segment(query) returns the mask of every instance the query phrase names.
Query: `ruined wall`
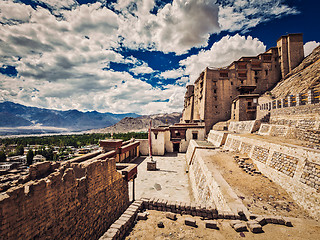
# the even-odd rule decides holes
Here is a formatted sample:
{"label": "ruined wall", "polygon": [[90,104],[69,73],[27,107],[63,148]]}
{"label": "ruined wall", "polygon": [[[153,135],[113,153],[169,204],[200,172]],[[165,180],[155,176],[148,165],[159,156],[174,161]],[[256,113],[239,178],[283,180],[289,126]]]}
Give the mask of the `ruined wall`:
{"label": "ruined wall", "polygon": [[316,219],[320,219],[320,151],[308,149],[306,148],[290,145],[270,143],[265,141],[238,136],[233,134],[229,134],[225,145],[223,149],[234,151],[239,151],[248,155],[254,162],[262,173],[285,189],[293,198],[298,204],[305,208],[308,213]]}
{"label": "ruined wall", "polygon": [[[12,188],[0,194],[0,225],[1,239],[98,239],[121,214],[129,204],[128,189],[127,183],[116,170],[115,159],[97,160],[90,159],[80,163],[74,163],[68,162],[62,163],[60,167],[55,169],[48,167],[48,163],[39,163],[40,168],[36,166],[33,171],[34,176],[42,178],[29,181]],[[46,172],[42,171],[45,168],[52,171]]]}

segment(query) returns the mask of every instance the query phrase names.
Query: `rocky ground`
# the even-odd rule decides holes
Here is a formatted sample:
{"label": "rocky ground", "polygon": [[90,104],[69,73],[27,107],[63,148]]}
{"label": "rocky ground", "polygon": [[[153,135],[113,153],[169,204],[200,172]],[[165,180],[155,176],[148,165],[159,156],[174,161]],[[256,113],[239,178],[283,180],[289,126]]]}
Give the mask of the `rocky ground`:
{"label": "rocky ground", "polygon": [[[186,215],[178,215],[176,221],[166,218],[166,213],[152,210],[148,210],[149,215],[147,220],[142,220],[138,221],[134,228],[125,239],[130,240],[147,240],[154,239],[158,240],[173,239],[193,240],[196,239],[219,239],[223,240],[228,239],[262,239],[266,240],[273,239],[287,239],[294,240],[303,239],[314,240],[319,239],[320,228],[319,224],[313,221],[299,218],[300,219],[292,218],[293,227],[288,227],[281,225],[268,224],[263,227],[263,233],[255,234],[251,232],[243,232],[241,233],[234,231],[230,225],[230,220],[217,220],[219,229],[211,229],[205,228],[205,222],[199,217],[193,217]],[[188,218],[196,219],[197,227],[186,226],[183,221]],[[157,224],[162,221],[165,228],[158,228]]]}

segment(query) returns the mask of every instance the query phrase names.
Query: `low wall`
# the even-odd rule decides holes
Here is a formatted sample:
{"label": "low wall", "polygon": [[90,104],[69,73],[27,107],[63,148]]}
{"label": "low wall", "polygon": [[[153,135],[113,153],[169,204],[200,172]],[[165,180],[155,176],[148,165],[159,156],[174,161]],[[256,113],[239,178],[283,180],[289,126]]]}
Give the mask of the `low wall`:
{"label": "low wall", "polygon": [[290,127],[285,125],[267,124],[262,124],[259,130],[259,135],[266,135],[271,136],[284,137],[306,141],[315,146],[320,144],[320,130],[304,129],[294,127]]}
{"label": "low wall", "polygon": [[[237,213],[240,208],[242,211],[247,212],[247,210],[240,200],[220,174],[219,170],[209,169],[205,163],[205,160],[208,160],[208,153],[210,148],[206,148],[198,145],[195,140],[191,140],[189,146],[186,156],[187,163],[189,167],[189,173],[190,183],[195,200],[198,204],[202,204],[215,206],[218,211],[228,212],[233,214]],[[223,194],[227,194],[229,200],[232,199],[232,202],[227,202]],[[211,147],[211,152],[215,149]]]}
{"label": "low wall", "polygon": [[140,146],[139,151],[140,151],[140,155],[144,156],[148,156],[149,154],[149,148],[148,139],[135,139],[140,142]]}
{"label": "low wall", "polygon": [[320,197],[320,151],[313,150],[291,145],[283,145],[271,143],[251,138],[243,137],[229,133],[224,149],[234,151],[239,151],[248,155],[254,162],[262,173],[284,188],[293,198],[296,202],[304,208],[310,215],[316,219],[320,219],[320,205],[319,201]]}
{"label": "low wall", "polygon": [[254,121],[236,121],[230,122],[228,129],[228,131],[236,133],[251,133],[256,131],[259,129],[261,122],[257,120],[252,120]]}
{"label": "low wall", "polygon": [[214,146],[219,147],[223,145],[224,145],[228,133],[226,132],[213,130],[209,130],[211,131],[209,132],[207,140],[213,144]]}
{"label": "low wall", "polygon": [[87,239],[98,239],[121,214],[129,204],[128,189],[128,184],[116,170],[115,158],[102,160],[87,160],[83,162],[64,162],[57,168],[56,164],[50,168],[51,163],[46,162],[39,165],[39,167],[32,167],[32,180],[9,189],[5,192],[0,193],[0,225],[1,239]]}

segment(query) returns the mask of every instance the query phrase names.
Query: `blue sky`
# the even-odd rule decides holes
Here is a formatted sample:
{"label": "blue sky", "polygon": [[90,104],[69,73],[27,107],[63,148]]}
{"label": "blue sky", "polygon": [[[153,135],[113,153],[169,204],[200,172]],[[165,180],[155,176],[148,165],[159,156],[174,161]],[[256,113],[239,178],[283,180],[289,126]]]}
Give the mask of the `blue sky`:
{"label": "blue sky", "polygon": [[319,1],[303,0],[178,0],[171,1],[145,0],[115,0],[111,1],[73,0],[60,1],[56,0],[7,0],[0,3],[0,101],[11,101],[25,105],[63,110],[73,109],[116,113],[133,112],[140,114],[148,114],[181,111],[183,107],[183,99],[186,85],[192,84],[205,67],[223,67],[243,56],[254,56],[275,45],[277,40],[281,35],[300,32],[304,33],[305,54],[309,53],[320,43],[320,33],[317,29],[315,20],[320,8]]}

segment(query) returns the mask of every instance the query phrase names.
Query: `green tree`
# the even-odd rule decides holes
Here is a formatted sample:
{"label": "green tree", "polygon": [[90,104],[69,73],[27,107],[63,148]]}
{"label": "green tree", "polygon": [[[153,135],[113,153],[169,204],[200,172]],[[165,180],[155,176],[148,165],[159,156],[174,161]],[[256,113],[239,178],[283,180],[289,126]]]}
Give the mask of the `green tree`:
{"label": "green tree", "polygon": [[33,163],[34,153],[30,148],[27,154],[27,165],[31,165]]}
{"label": "green tree", "polygon": [[0,151],[0,161],[2,162],[6,160],[6,155],[4,151]]}
{"label": "green tree", "polygon": [[18,145],[16,149],[16,155],[23,155],[24,153],[24,147],[22,145]]}

